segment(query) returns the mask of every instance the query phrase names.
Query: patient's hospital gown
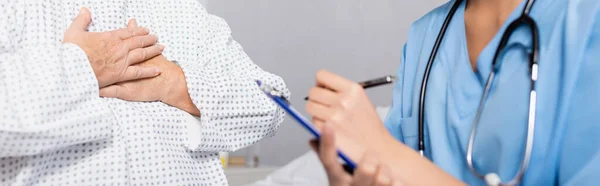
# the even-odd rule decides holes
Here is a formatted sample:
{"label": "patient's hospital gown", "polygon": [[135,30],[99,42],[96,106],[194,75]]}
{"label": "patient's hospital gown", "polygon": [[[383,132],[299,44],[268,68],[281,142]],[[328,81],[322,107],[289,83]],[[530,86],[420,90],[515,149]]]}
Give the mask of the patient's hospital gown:
{"label": "patient's hospital gown", "polygon": [[[196,0],[0,0],[0,185],[223,185],[227,184],[218,156],[218,151],[232,151],[252,144],[266,136],[273,135],[285,115],[259,91],[253,80],[259,79],[289,94],[281,78],[262,70],[251,61],[239,44],[232,40],[230,30],[225,21],[206,12]],[[150,29],[166,47],[163,54],[169,59],[178,63],[184,71],[191,97],[202,113],[198,127],[184,121],[188,113],[159,102],[129,102],[116,99],[100,98],[97,81],[84,52],[74,44],[62,44],[63,34],[82,6],[88,7],[92,13],[92,22],[88,31],[99,32],[124,28],[129,19],[136,18],[139,25]]]}

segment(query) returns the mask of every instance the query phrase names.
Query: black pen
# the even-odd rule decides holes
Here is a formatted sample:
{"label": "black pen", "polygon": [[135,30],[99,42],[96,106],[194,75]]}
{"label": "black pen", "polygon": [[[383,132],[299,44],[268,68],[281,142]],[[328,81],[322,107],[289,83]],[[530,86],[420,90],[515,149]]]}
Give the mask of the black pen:
{"label": "black pen", "polygon": [[[388,75],[380,78],[379,78],[357,83],[360,85],[365,89],[366,89],[383,85],[392,83],[397,79],[395,78],[397,77]],[[310,98],[306,97],[305,100],[307,100]]]}

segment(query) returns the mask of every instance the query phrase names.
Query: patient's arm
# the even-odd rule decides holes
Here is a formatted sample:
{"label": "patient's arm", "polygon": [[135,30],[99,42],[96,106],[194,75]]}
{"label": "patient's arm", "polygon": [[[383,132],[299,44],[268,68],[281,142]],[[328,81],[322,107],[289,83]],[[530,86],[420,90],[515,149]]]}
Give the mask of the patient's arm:
{"label": "patient's arm", "polygon": [[[178,67],[160,55],[152,62],[141,65],[159,65],[162,73],[159,77],[150,79],[124,83],[101,90],[102,95],[109,97],[115,97],[128,100],[143,101],[154,101],[159,100],[195,115],[200,115],[202,132],[195,135],[201,135],[203,141],[185,144],[190,150],[215,152],[220,151],[233,151],[248,146],[269,135],[273,135],[284,117],[284,111],[280,109],[273,103],[258,89],[255,80],[259,80],[270,85],[283,92],[285,97],[289,97],[289,92],[281,78],[261,69],[248,57],[239,44],[232,39],[230,29],[223,19],[208,14],[202,23],[206,24],[208,39],[199,42],[199,51],[211,50],[204,55],[202,60],[208,63],[201,63],[197,61],[177,61]],[[179,72],[183,72],[183,77]]]}
{"label": "patient's arm", "polygon": [[[85,53],[78,46],[71,44],[65,44],[61,46],[44,45],[27,47],[20,50],[12,51],[0,50],[0,157],[36,155],[36,154],[76,144],[88,142],[111,137],[111,124],[115,122],[111,111],[101,100],[98,96],[98,83]],[[5,33],[0,27],[0,36]],[[0,41],[0,46],[4,45]]]}
{"label": "patient's arm", "polygon": [[[135,64],[134,57],[126,57],[134,53],[124,47],[128,43],[134,50],[144,46],[143,42],[150,45],[154,43],[144,39],[148,33],[142,31],[130,32],[126,29],[101,33],[89,33],[84,30],[92,19],[87,11],[80,13],[65,34],[64,44],[49,42],[39,42],[34,38],[27,38],[23,33],[26,18],[14,11],[10,5],[0,6],[0,158],[33,155],[74,145],[111,137],[111,125],[115,122],[113,114],[98,96],[98,86],[114,81],[155,76],[154,69],[145,77],[143,68],[131,68],[130,64]],[[158,55],[161,51],[153,50],[144,50],[148,57]],[[120,68],[110,68],[120,64]],[[138,69],[132,72],[126,69]],[[130,42],[121,41],[127,38]]]}
{"label": "patient's arm", "polygon": [[195,105],[200,109],[202,126],[202,143],[194,150],[207,151],[233,151],[250,145],[269,135],[273,135],[283,120],[285,112],[280,109],[259,90],[255,80],[260,80],[283,92],[285,97],[289,97],[289,92],[282,78],[263,70],[255,64],[243,50],[241,46],[232,38],[230,28],[224,20],[212,15],[207,15],[204,22],[212,35],[200,46],[206,47],[198,51],[212,51],[204,55],[205,65],[195,61],[180,61],[179,63],[185,74],[189,93]]}

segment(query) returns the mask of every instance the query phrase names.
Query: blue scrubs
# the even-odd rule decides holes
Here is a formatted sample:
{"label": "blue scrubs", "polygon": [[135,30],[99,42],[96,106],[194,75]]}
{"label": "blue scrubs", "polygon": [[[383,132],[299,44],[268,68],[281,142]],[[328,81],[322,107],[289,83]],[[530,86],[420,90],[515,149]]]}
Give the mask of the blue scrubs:
{"label": "blue scrubs", "polygon": [[[541,46],[538,89],[537,118],[531,162],[521,185],[595,185],[600,183],[600,0],[536,0],[531,15],[539,25]],[[476,177],[469,171],[466,161],[466,153],[469,135],[487,77],[490,72],[492,59],[502,34],[509,22],[517,18],[521,13],[524,3],[512,13],[506,24],[482,52],[477,61],[477,71],[473,72],[469,61],[465,35],[464,14],[464,1],[450,25],[432,69],[425,108],[426,156],[449,174],[471,185],[485,185],[484,181]],[[530,82],[527,55],[522,49],[523,45],[530,48],[530,31],[523,27],[511,36],[509,45],[499,58],[500,68],[481,118],[474,146],[474,164],[479,173],[497,172],[505,183],[517,173],[524,154]],[[419,93],[425,66],[440,29],[453,1],[434,10],[413,24],[403,54],[403,61],[398,73],[400,80],[395,86],[392,109],[385,122],[389,130],[396,138],[412,148],[417,149],[418,104]]]}

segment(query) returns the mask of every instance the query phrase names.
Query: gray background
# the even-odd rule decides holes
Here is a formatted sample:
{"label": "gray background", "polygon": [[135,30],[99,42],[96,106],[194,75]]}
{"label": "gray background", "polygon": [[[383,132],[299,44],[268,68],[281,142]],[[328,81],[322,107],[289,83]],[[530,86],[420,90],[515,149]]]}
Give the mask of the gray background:
{"label": "gray background", "polygon": [[[303,98],[307,95],[307,91],[314,85],[314,73],[320,69],[326,69],[342,75],[352,80],[359,81],[381,76],[396,74],[396,70],[400,63],[401,52],[411,23],[432,9],[448,0],[282,0],[198,0],[204,3],[210,13],[223,17],[229,24],[232,29],[235,40],[242,44],[245,50],[254,61],[265,70],[283,77],[292,93],[292,104],[304,112]],[[281,166],[309,150],[307,143],[310,137],[305,130],[288,118],[281,126],[276,136],[260,142],[259,153],[261,164]],[[391,103],[392,87],[388,86],[367,91],[376,105],[387,106]],[[235,154],[244,154],[243,150]]]}

